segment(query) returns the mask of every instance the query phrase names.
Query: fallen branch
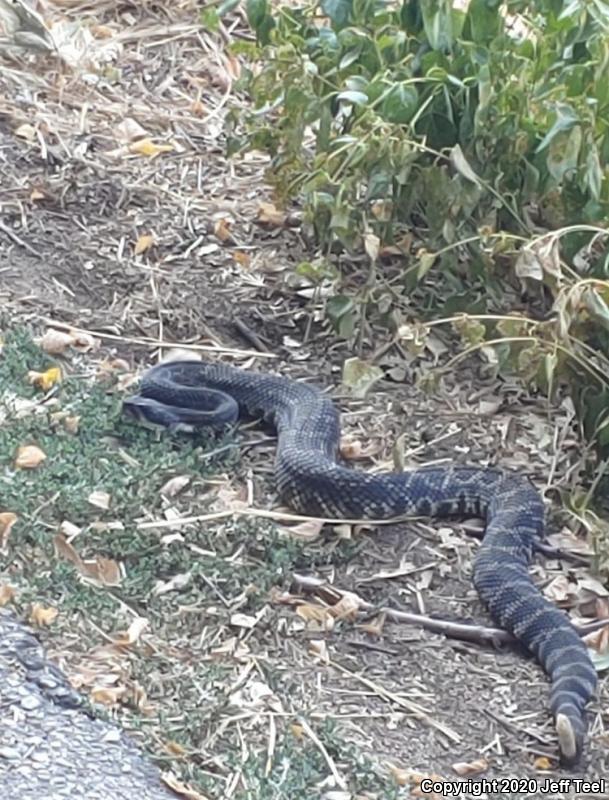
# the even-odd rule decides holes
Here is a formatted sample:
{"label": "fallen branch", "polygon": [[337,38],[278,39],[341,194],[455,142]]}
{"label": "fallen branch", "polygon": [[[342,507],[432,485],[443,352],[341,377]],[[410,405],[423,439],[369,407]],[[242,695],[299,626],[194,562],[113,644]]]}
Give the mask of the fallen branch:
{"label": "fallen branch", "polygon": [[[519,644],[518,640],[507,631],[494,627],[465,622],[459,622],[402,611],[386,607],[377,607],[357,597],[359,610],[381,614],[395,622],[416,626],[451,638],[494,647]],[[316,596],[331,607],[335,605],[348,594],[315,577],[301,575],[294,573],[292,591],[305,595]],[[574,626],[581,637],[609,625],[609,620],[602,619],[584,626]]]}

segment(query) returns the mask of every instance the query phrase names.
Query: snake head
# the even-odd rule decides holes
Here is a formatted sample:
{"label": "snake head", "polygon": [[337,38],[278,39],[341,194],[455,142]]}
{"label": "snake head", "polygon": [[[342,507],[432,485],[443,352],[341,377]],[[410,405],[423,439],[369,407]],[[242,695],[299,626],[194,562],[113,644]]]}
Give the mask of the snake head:
{"label": "snake head", "polygon": [[184,420],[178,412],[171,407],[163,404],[154,399],[138,395],[134,395],[123,400],[122,412],[127,416],[132,418],[145,427],[155,429],[164,428],[173,433],[192,433],[196,431],[196,426]]}

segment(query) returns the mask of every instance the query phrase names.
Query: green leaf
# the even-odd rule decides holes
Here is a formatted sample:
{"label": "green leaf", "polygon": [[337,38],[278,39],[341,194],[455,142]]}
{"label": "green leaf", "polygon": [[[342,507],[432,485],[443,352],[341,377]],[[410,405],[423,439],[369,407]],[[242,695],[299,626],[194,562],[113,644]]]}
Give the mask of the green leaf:
{"label": "green leaf", "polygon": [[467,12],[465,26],[466,36],[468,32],[470,39],[477,43],[483,44],[487,43],[498,35],[503,25],[502,17],[499,12],[500,0],[471,0]]}
{"label": "green leaf", "polygon": [[384,100],[380,111],[381,115],[386,121],[397,124],[407,124],[412,119],[418,108],[419,97],[416,88],[411,83],[403,82],[393,87],[386,96]]}
{"label": "green leaf", "polygon": [[418,257],[419,263],[417,271],[417,278],[420,280],[426,275],[433,266],[436,260],[437,256],[435,253],[431,253],[424,250],[419,252]]}
{"label": "green leaf", "polygon": [[538,153],[547,148],[559,133],[570,130],[575,125],[579,122],[579,118],[575,111],[571,106],[564,104],[559,104],[557,108],[557,116],[556,120],[534,152]]}
{"label": "green leaf", "polygon": [[223,0],[223,2],[219,5],[217,9],[217,13],[220,18],[224,16],[229,13],[240,5],[241,0]]}
{"label": "green leaf", "polygon": [[609,652],[600,653],[593,648],[589,648],[588,652],[595,668],[599,672],[604,670],[609,669]]}
{"label": "green leaf", "polygon": [[340,336],[347,339],[351,337],[355,329],[355,325],[357,320],[357,308],[352,297],[341,295],[336,295],[326,300],[326,314],[332,325]]}
{"label": "green leaf", "polygon": [[207,31],[214,32],[218,30],[220,19],[217,9],[213,6],[209,6],[202,9],[200,13],[200,20],[202,25]]}
{"label": "green leaf", "polygon": [[327,315],[332,322],[336,322],[345,314],[353,310],[355,306],[353,298],[345,295],[335,295],[327,299],[326,306],[326,311]]}
{"label": "green leaf", "polygon": [[268,4],[267,0],[247,0],[246,7],[246,11],[248,20],[257,37],[258,42],[264,45],[268,44],[270,31],[276,26],[273,18],[268,12]]}
{"label": "green leaf", "polygon": [[593,286],[587,286],[582,295],[582,299],[591,316],[603,327],[609,331],[609,306]]}
{"label": "green leaf", "polygon": [[424,29],[429,43],[433,50],[450,51],[453,44],[452,13],[452,4],[451,0],[420,0],[420,7],[422,15]]}
{"label": "green leaf", "polygon": [[339,68],[341,71],[346,69],[359,60],[362,52],[362,46],[358,45],[345,53],[342,57],[339,63]]}
{"label": "green leaf", "polygon": [[586,182],[593,199],[597,201],[600,199],[601,187],[603,176],[603,172],[600,161],[598,150],[594,143],[588,143],[588,153],[586,159]]}
{"label": "green leaf", "polygon": [[267,0],[247,0],[246,5],[246,10],[248,21],[252,28],[257,32],[263,21],[267,13]]}
{"label": "green leaf", "polygon": [[568,172],[577,168],[582,142],[582,132],[581,128],[578,124],[567,131],[560,132],[552,139],[546,159],[546,164],[550,173],[557,181],[561,181]]}
{"label": "green leaf", "polygon": [[462,151],[461,146],[458,144],[451,149],[450,156],[450,160],[455,169],[468,180],[478,186],[482,185],[478,177],[467,161]]}
{"label": "green leaf", "polygon": [[582,1],[583,0],[571,0],[570,2],[566,3],[557,19],[560,20],[566,19],[577,14],[580,14],[584,7]]}
{"label": "green leaf", "polygon": [[313,283],[317,284],[321,283],[324,279],[337,277],[336,267],[330,262],[323,259],[318,259],[312,262],[306,261],[298,263],[295,269],[296,274],[308,279]]}
{"label": "green leaf", "polygon": [[471,346],[477,345],[483,342],[486,337],[486,328],[482,322],[476,319],[472,319],[465,314],[453,322],[453,327],[460,336],[466,345]]}
{"label": "green leaf", "polygon": [[352,90],[346,90],[341,92],[337,95],[337,99],[341,100],[346,101],[355,105],[367,105],[369,98],[364,92]]}
{"label": "green leaf", "polygon": [[375,365],[370,364],[356,357],[345,360],[343,367],[342,384],[350,390],[354,397],[362,399],[366,396],[374,384],[380,380],[384,375],[383,370]]}
{"label": "green leaf", "polygon": [[322,0],[321,5],[322,10],[331,20],[335,28],[340,29],[348,25],[351,20],[352,10],[352,0]]}

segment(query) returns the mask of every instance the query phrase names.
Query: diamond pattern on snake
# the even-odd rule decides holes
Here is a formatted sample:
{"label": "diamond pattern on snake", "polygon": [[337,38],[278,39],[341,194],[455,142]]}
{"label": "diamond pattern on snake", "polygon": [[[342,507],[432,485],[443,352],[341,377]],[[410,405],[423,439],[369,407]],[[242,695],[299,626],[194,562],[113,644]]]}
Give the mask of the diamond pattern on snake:
{"label": "diamond pattern on snake", "polygon": [[138,394],[124,401],[124,410],[138,420],[180,431],[235,422],[241,416],[264,416],[276,427],[278,439],[274,478],[281,496],[293,509],[304,514],[345,518],[390,518],[407,514],[435,516],[476,515],[486,519],[485,535],[474,562],[473,583],[494,620],[518,639],[534,655],[551,680],[550,706],[555,722],[562,762],[568,766],[579,761],[585,737],[584,707],[596,689],[597,677],[585,645],[565,614],[545,599],[530,577],[528,569],[535,542],[544,535],[544,506],[540,495],[526,476],[498,469],[461,466],[427,467],[404,473],[368,474],[346,468],[337,462],[340,427],[339,414],[330,399],[320,389],[279,376],[252,372],[221,364],[190,361],[163,363],[145,373]]}

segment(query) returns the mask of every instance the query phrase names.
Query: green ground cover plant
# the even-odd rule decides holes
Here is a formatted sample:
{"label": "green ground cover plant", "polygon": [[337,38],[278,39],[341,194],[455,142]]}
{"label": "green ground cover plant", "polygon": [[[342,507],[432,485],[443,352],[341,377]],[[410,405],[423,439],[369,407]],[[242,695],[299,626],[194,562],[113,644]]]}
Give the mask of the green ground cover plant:
{"label": "green ground cover plant", "polygon": [[[349,546],[339,554],[279,536],[274,526],[260,519],[237,519],[218,525],[203,522],[180,529],[141,529],[138,523],[147,519],[162,520],[169,504],[183,517],[202,513],[209,503],[208,477],[217,482],[223,470],[238,470],[237,446],[230,431],[219,437],[159,435],[120,417],[123,392],[113,379],[100,380],[99,361],[85,356],[57,359],[42,352],[25,328],[5,326],[0,341],[0,602],[34,625],[48,650],[92,701],[91,714],[117,719],[136,738],[146,744],[163,770],[171,770],[219,798],[227,775],[242,773],[242,781],[233,796],[266,799],[296,796],[327,779],[327,765],[317,746],[299,731],[302,721],[289,713],[280,715],[272,759],[267,752],[268,720],[239,707],[233,695],[245,662],[232,654],[240,646],[233,614],[260,616],[260,623],[247,639],[254,652],[268,653],[276,637],[277,611],[269,611],[269,592],[283,583],[296,567],[351,557]],[[397,798],[396,781],[345,741],[330,718],[311,722],[328,753],[346,769],[354,786],[370,791],[369,797]],[[289,693],[294,679],[275,652],[259,658],[259,680],[272,690]],[[46,392],[30,383],[30,374],[60,367],[63,379]],[[47,457],[36,466],[18,468],[15,457],[23,447],[37,447]],[[177,477],[190,479],[175,496],[162,487]],[[90,502],[95,492],[108,493],[107,509]],[[129,642],[125,632],[134,626],[143,633]],[[4,525],[8,514],[17,518],[8,531]],[[66,419],[78,420],[78,427],[65,426]]]}

